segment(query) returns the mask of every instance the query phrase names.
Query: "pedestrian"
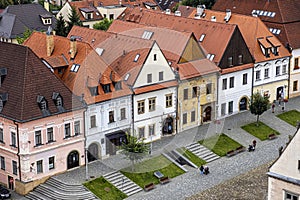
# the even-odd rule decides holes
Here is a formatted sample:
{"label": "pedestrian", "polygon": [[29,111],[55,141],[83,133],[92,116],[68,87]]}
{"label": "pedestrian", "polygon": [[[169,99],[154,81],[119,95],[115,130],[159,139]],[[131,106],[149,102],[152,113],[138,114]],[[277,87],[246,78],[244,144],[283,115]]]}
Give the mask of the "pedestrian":
{"label": "pedestrian", "polygon": [[275,103],[273,103],[272,106],[272,113],[276,112],[275,111]]}
{"label": "pedestrian", "polygon": [[201,165],[199,168],[199,169],[201,176],[204,172],[204,167]]}
{"label": "pedestrian", "polygon": [[209,172],[209,170],[208,166],[204,166],[204,173],[206,176]]}
{"label": "pedestrian", "polygon": [[255,150],[256,147],[256,140],[255,139],[252,141],[252,145]]}

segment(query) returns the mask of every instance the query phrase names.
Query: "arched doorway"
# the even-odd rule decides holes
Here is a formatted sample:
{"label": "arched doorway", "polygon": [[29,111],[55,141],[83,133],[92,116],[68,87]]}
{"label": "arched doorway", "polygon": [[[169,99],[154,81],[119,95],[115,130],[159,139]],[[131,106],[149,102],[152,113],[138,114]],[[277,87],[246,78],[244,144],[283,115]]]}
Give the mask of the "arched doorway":
{"label": "arched doorway", "polygon": [[276,96],[276,100],[281,101],[283,100],[284,96],[283,86],[279,87],[278,86]]}
{"label": "arched doorway", "polygon": [[67,169],[69,169],[79,166],[79,153],[77,151],[74,151],[70,152],[67,158]]}
{"label": "arched doorway", "polygon": [[211,121],[211,110],[212,110],[211,106],[209,106],[205,108],[203,115],[203,122],[206,122]]}
{"label": "arched doorway", "polygon": [[173,132],[173,126],[174,128],[173,124],[173,120],[174,121],[172,116],[169,115],[164,121],[163,126],[163,135],[172,134]]}
{"label": "arched doorway", "polygon": [[248,101],[246,97],[243,97],[240,101],[239,105],[239,109],[240,111],[247,110],[247,105]]}
{"label": "arched doorway", "polygon": [[98,145],[95,143],[91,144],[88,148],[88,162],[89,162],[99,159],[99,152]]}

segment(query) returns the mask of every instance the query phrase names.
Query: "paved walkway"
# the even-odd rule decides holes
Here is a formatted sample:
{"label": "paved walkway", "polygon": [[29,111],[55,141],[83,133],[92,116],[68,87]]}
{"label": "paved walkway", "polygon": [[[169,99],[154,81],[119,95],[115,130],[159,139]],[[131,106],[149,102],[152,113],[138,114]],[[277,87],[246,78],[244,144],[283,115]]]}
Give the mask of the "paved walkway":
{"label": "paved walkway", "polygon": [[[276,140],[261,141],[257,139],[257,146],[255,152],[244,152],[229,158],[225,157],[219,159],[208,164],[210,168],[211,173],[207,176],[199,174],[198,170],[190,167],[188,172],[180,176],[173,178],[171,182],[165,185],[159,185],[153,190],[149,192],[141,192],[128,198],[129,199],[153,199],[157,200],[162,199],[183,199],[197,193],[214,186],[224,181],[246,172],[263,164],[268,163],[278,157],[278,148],[285,145],[288,140],[288,135],[293,135],[297,129],[277,118],[275,115],[281,113],[281,109],[276,108],[276,113],[272,113],[271,110],[266,111],[259,119],[272,128],[282,133]],[[249,134],[240,128],[241,126],[256,121],[256,116],[252,115],[248,110],[239,114],[228,117],[222,120],[220,124],[208,124],[189,130],[181,132],[174,136],[167,137],[153,143],[153,156],[161,153],[164,148],[173,149],[181,146],[185,146],[193,142],[212,135],[217,131],[224,133],[238,142],[247,147],[255,137]],[[96,161],[88,165],[88,175],[98,177],[114,170],[123,168],[129,165],[129,161],[123,158],[123,155],[116,155],[100,161]],[[57,176],[56,177],[66,182],[75,183],[81,183],[85,181],[86,174],[85,167],[82,167]],[[286,111],[295,109],[300,110],[300,98],[295,98],[286,103]]]}

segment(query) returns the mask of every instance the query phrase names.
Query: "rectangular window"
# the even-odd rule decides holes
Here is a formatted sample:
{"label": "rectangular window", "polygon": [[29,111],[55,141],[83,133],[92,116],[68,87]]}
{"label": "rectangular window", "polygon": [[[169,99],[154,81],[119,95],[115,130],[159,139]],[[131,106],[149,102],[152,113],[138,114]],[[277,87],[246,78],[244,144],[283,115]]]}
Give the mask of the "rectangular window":
{"label": "rectangular window", "polygon": [[154,136],[155,134],[155,124],[151,124],[153,125],[149,125],[149,136]]}
{"label": "rectangular window", "polygon": [[3,170],[5,170],[5,158],[2,156],[0,156],[1,168]]}
{"label": "rectangular window", "polygon": [[298,169],[300,169],[300,160],[298,160]]}
{"label": "rectangular window", "polygon": [[166,94],[166,107],[169,108],[167,107],[172,107],[172,94],[168,94],[167,96]]}
{"label": "rectangular window", "polygon": [[233,101],[230,101],[228,104],[228,112],[230,115],[233,111]]}
{"label": "rectangular window", "polygon": [[42,144],[42,139],[41,130],[37,130],[39,131],[35,131],[35,146],[43,145]]}
{"label": "rectangular window", "polygon": [[193,98],[197,97],[198,91],[198,86],[194,86],[192,89],[192,98]]}
{"label": "rectangular window", "polygon": [[19,174],[17,172],[17,162],[16,161],[12,161],[13,170],[13,174],[15,175]]}
{"label": "rectangular window", "polygon": [[229,67],[233,66],[233,58],[232,57],[228,57],[228,65]]}
{"label": "rectangular window", "polygon": [[238,64],[243,64],[243,55],[239,55],[238,58]]}
{"label": "rectangular window", "polygon": [[127,119],[126,118],[126,109],[125,108],[121,108],[120,111],[120,113],[121,117],[120,115],[121,120]]}
{"label": "rectangular window", "polygon": [[299,69],[299,58],[295,58],[294,61],[294,69]]}
{"label": "rectangular window", "polygon": [[243,85],[246,85],[247,83],[247,73],[243,74]]}
{"label": "rectangular window", "polygon": [[0,142],[3,143],[4,143],[3,134],[3,128],[0,128]]}
{"label": "rectangular window", "polygon": [[297,91],[298,85],[298,81],[294,81],[293,84],[293,91]]}
{"label": "rectangular window", "polygon": [[109,111],[109,123],[111,123],[115,122],[114,117],[114,111]]}
{"label": "rectangular window", "polygon": [[156,99],[155,98],[151,98],[148,100],[149,106],[149,111],[154,111],[156,106],[155,103],[156,105]]}
{"label": "rectangular window", "polygon": [[184,100],[187,100],[188,98],[188,88],[186,89],[184,89],[183,93],[184,91]]}
{"label": "rectangular window", "polygon": [[47,127],[47,142],[49,143],[54,141],[53,131],[53,127],[49,127],[48,129]]}
{"label": "rectangular window", "polygon": [[106,84],[102,85],[102,86],[104,93],[108,93],[111,92],[110,85],[111,84]]}
{"label": "rectangular window", "polygon": [[229,82],[229,88],[234,88],[234,77],[230,77]]}
{"label": "rectangular window", "polygon": [[152,83],[152,74],[147,74],[147,83]]}
{"label": "rectangular window", "polygon": [[191,122],[194,122],[195,120],[195,111],[192,111],[191,114]]}
{"label": "rectangular window", "polygon": [[282,68],[282,74],[286,74],[287,72],[287,65],[283,65]]}
{"label": "rectangular window", "polygon": [[40,160],[36,162],[37,169],[37,173],[42,173],[43,171],[43,160]]}
{"label": "rectangular window", "polygon": [[91,128],[97,127],[96,126],[96,117],[97,116],[94,115],[90,116],[90,120]]}
{"label": "rectangular window", "polygon": [[15,132],[11,132],[11,146],[16,147],[16,133]]}
{"label": "rectangular window", "polygon": [[48,160],[49,162],[49,170],[51,170],[55,168],[55,164],[54,163],[55,158],[53,155],[51,158],[50,156]]}
{"label": "rectangular window", "polygon": [[145,136],[145,127],[139,127],[138,130],[139,138],[144,138]]}
{"label": "rectangular window", "polygon": [[161,72],[159,72],[159,81],[163,81],[164,77],[163,75],[163,71]]}
{"label": "rectangular window", "polygon": [[71,136],[71,134],[70,123],[66,123],[68,124],[65,124],[65,129],[64,127],[65,131],[65,138],[67,138]]}
{"label": "rectangular window", "polygon": [[269,68],[265,68],[267,69],[264,69],[264,77],[265,79],[269,78]]}
{"label": "rectangular window", "polygon": [[80,121],[75,121],[74,124],[74,135],[80,135]]}
{"label": "rectangular window", "polygon": [[154,54],[154,61],[157,61],[157,54]]}
{"label": "rectangular window", "polygon": [[109,17],[110,20],[113,20],[114,18],[114,14],[110,14]]}
{"label": "rectangular window", "polygon": [[224,78],[222,81],[222,90],[226,90],[227,88],[227,78]]}
{"label": "rectangular window", "polygon": [[187,113],[184,113],[183,116],[183,121],[182,119],[183,124],[187,124]]}
{"label": "rectangular window", "polygon": [[136,102],[138,103],[138,114],[142,114],[145,113],[145,101],[143,100],[141,101]]}
{"label": "rectangular window", "polygon": [[225,115],[226,107],[226,103],[222,103],[224,104],[221,104],[221,115],[224,116]]}
{"label": "rectangular window", "polygon": [[258,71],[256,71],[256,81],[260,80],[260,70]]}
{"label": "rectangular window", "polygon": [[206,94],[212,94],[212,83],[208,83],[207,85],[206,83]]}
{"label": "rectangular window", "polygon": [[289,192],[285,191],[285,199],[283,200],[298,200],[299,199],[299,195]]}
{"label": "rectangular window", "polygon": [[280,66],[276,66],[276,76],[279,76],[280,74]]}

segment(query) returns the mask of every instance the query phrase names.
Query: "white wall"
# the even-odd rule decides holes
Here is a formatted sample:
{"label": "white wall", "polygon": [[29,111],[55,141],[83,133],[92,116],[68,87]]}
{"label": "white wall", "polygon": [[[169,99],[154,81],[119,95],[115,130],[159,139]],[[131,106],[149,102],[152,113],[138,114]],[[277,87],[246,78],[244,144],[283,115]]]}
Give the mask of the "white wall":
{"label": "white wall", "polygon": [[[298,58],[299,62],[298,66],[299,64],[300,66],[300,48],[298,49],[294,49],[292,52],[292,56],[290,62],[290,85],[289,90],[290,96],[299,96],[300,94],[300,68],[294,70],[294,66],[295,64],[294,62],[295,58]],[[297,90],[295,91],[293,91],[293,83],[294,81],[298,81]]]}
{"label": "white wall", "polygon": [[125,11],[126,7],[112,6],[107,6],[103,7],[97,7],[97,9],[101,14],[104,18],[104,15],[106,15],[106,18],[109,19],[110,19],[110,15],[112,14],[114,15],[114,19],[116,19]]}

